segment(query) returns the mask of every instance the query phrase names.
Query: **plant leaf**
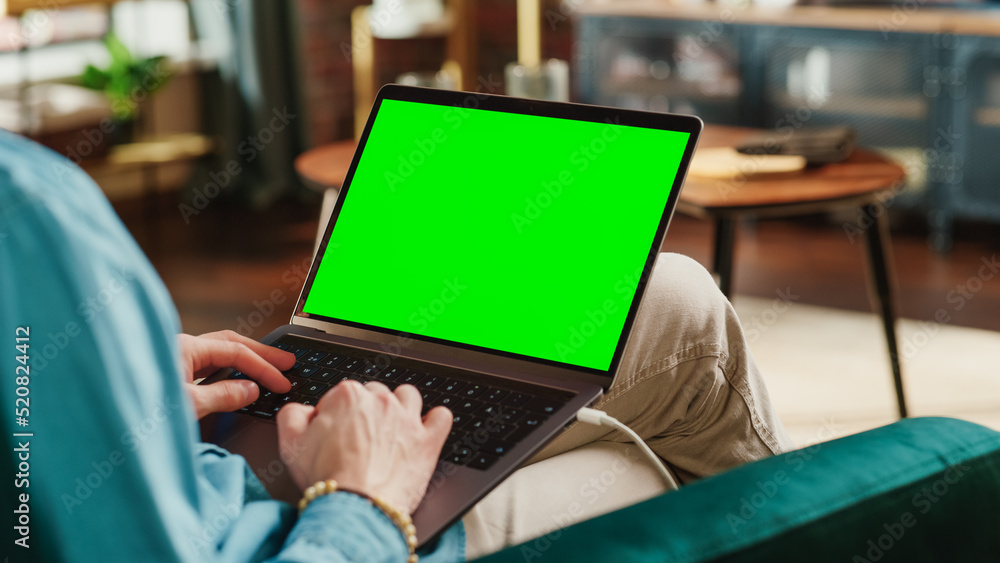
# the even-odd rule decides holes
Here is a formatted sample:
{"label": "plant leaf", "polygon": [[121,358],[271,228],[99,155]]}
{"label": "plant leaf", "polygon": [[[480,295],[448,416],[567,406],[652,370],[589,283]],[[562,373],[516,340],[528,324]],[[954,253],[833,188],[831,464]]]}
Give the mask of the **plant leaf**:
{"label": "plant leaf", "polygon": [[95,90],[101,90],[105,89],[110,79],[110,77],[108,73],[90,64],[88,64],[80,77],[80,82],[83,87]]}

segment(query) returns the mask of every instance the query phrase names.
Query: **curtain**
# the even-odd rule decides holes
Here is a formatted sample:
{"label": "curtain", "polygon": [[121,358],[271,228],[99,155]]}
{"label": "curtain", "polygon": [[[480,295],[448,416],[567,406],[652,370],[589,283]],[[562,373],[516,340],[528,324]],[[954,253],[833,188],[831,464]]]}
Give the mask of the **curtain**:
{"label": "curtain", "polygon": [[303,73],[295,2],[280,0],[192,0],[190,4],[194,28],[205,57],[219,61],[217,70],[204,73],[203,104],[206,129],[223,140],[219,153],[196,177],[192,190],[201,190],[205,200],[218,190],[218,197],[234,197],[257,207],[263,207],[280,198],[304,189],[294,171],[293,159],[307,147],[305,105],[302,101]]}

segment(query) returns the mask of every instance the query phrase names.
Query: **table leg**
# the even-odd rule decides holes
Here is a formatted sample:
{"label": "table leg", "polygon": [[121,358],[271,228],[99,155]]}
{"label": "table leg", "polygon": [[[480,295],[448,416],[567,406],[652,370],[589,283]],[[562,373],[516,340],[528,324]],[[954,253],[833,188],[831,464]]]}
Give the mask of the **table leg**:
{"label": "table leg", "polygon": [[323,237],[326,233],[327,227],[337,200],[339,196],[339,188],[327,188],[324,192],[321,206],[318,229],[314,245],[314,256],[318,250]]}
{"label": "table leg", "polygon": [[731,298],[732,280],[733,256],[735,237],[736,220],[729,218],[717,218],[715,225],[713,264],[713,272],[719,276],[719,288],[727,298]]}
{"label": "table leg", "polygon": [[864,216],[875,218],[875,223],[865,230],[872,288],[871,295],[873,306],[881,315],[888,348],[896,395],[899,417],[904,418],[908,416],[903,388],[895,328],[896,315],[894,307],[892,280],[890,269],[890,242],[888,226],[885,210],[874,205],[865,205],[863,209]]}

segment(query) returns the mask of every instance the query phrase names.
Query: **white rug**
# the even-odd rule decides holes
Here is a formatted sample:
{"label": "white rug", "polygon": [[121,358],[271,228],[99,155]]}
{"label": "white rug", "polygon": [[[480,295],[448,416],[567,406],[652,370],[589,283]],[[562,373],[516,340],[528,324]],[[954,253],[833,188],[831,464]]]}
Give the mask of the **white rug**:
{"label": "white rug", "polygon": [[[892,376],[879,316],[832,309],[799,303],[735,296],[733,303],[742,321],[754,355],[766,379],[775,406],[796,444],[805,445],[888,424],[897,419]],[[1000,430],[1000,333],[903,319],[897,325],[905,393],[911,416],[948,416],[967,420]]]}

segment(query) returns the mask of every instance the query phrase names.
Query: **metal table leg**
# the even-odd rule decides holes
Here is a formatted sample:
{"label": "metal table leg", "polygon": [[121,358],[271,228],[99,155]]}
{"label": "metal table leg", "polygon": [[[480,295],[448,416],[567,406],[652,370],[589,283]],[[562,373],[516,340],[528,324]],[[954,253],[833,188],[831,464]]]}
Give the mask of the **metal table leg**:
{"label": "metal table leg", "polygon": [[875,218],[875,223],[865,230],[865,236],[867,243],[867,253],[870,267],[871,297],[873,308],[881,315],[888,349],[895,388],[899,416],[903,418],[908,417],[901,374],[895,329],[896,316],[893,298],[893,283],[891,272],[890,237],[885,209],[876,206],[880,204],[869,204],[862,207],[864,216]]}
{"label": "metal table leg", "polygon": [[716,218],[715,231],[713,262],[713,272],[719,276],[719,288],[727,298],[731,298],[733,260],[736,220],[729,218]]}

